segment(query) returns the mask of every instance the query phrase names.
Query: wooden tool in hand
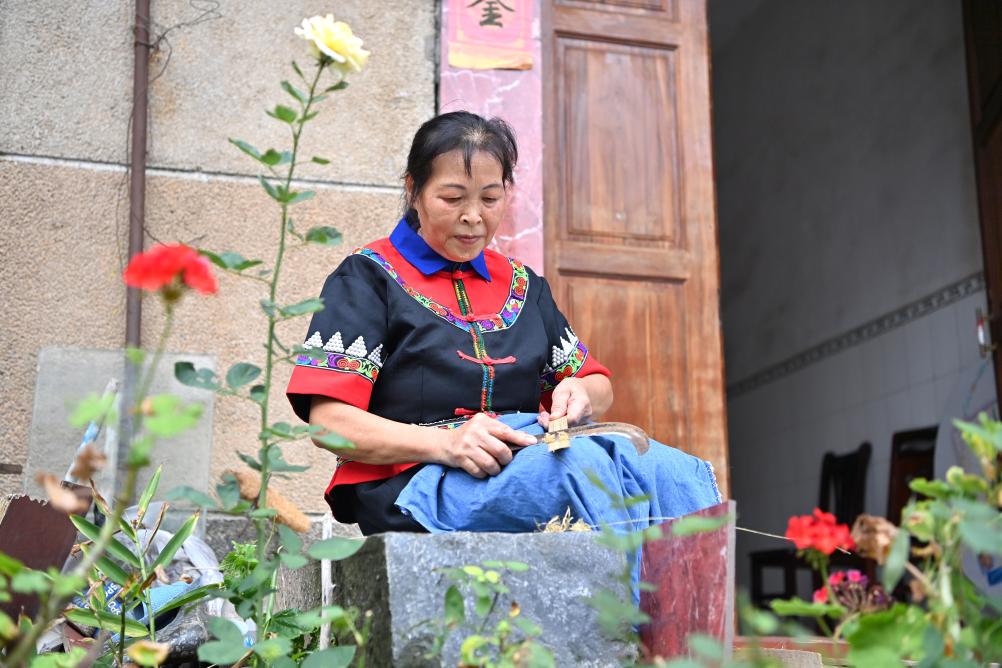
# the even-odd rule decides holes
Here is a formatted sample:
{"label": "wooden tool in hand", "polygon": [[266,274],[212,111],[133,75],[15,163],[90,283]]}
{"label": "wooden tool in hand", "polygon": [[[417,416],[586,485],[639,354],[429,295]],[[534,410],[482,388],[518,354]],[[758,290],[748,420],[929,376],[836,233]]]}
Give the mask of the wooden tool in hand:
{"label": "wooden tool in hand", "polygon": [[[643,430],[631,424],[618,422],[591,423],[574,427],[567,427],[566,417],[555,420],[551,420],[548,432],[537,437],[537,444],[546,442],[551,452],[570,446],[571,439],[577,436],[591,436],[614,435],[626,438],[633,444],[639,455],[645,454],[649,449],[649,438]],[[519,450],[522,446],[513,446],[512,450]],[[556,423],[557,429],[553,428]]]}

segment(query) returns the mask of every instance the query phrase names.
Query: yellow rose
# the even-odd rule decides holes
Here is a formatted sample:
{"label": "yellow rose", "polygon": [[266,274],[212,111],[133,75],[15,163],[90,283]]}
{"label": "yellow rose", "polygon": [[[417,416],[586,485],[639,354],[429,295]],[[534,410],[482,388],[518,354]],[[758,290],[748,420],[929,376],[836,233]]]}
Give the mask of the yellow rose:
{"label": "yellow rose", "polygon": [[352,71],[360,71],[366,63],[370,53],[362,48],[363,41],[352,33],[351,27],[343,21],[335,21],[333,15],[329,14],[323,17],[316,16],[303,20],[301,26],[295,29],[295,34],[310,41],[315,55],[321,61],[328,61],[331,66],[339,70],[343,76]]}

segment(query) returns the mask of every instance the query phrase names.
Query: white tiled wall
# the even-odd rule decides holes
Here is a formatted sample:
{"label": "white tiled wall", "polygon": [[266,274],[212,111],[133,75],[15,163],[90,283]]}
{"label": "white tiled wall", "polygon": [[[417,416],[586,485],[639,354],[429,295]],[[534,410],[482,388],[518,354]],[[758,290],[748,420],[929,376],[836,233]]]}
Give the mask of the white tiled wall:
{"label": "white tiled wall", "polygon": [[[738,501],[738,526],[782,535],[789,515],[808,513],[817,504],[821,462],[825,451],[848,452],[868,440],[873,446],[865,503],[868,513],[885,514],[891,438],[896,431],[938,425],[961,370],[980,362],[975,333],[975,309],[986,305],[982,291],[913,321],[728,401],[732,495]],[[738,531],[738,586],[750,586],[748,555],[750,551],[784,546],[782,542]]]}

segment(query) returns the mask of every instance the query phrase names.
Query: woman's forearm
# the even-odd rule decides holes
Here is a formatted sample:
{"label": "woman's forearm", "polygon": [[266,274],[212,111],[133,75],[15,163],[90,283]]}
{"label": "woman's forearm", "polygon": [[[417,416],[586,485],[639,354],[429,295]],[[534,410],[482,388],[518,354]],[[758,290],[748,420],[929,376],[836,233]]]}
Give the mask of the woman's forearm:
{"label": "woman's forearm", "polygon": [[592,416],[597,419],[610,408],[613,402],[613,393],[612,384],[607,376],[599,374],[591,374],[581,379],[589,398],[592,408]]}
{"label": "woman's forearm", "polygon": [[[332,451],[354,461],[370,464],[390,464],[415,462],[442,463],[444,447],[447,436],[445,430],[396,422],[373,414],[346,403],[315,394],[311,405],[310,425],[320,426],[339,435],[354,444],[355,448]],[[330,449],[317,443],[318,446]]]}

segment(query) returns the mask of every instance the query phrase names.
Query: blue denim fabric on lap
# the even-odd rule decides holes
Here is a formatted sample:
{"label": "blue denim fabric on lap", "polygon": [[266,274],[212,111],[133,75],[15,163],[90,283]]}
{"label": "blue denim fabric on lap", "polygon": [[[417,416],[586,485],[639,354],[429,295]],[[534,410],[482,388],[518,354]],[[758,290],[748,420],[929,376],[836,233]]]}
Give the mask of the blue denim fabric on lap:
{"label": "blue denim fabric on lap", "polygon": [[[574,437],[571,447],[552,453],[543,444],[522,449],[498,475],[478,480],[462,470],[427,464],[408,484],[397,499],[397,506],[431,532],[468,531],[529,532],[570,508],[572,516],[598,528],[604,523],[629,532],[720,503],[721,498],[709,463],[653,440],[649,451],[641,457],[627,438],[617,437]],[[544,433],[533,413],[517,413],[499,416],[507,425],[533,435]],[[615,507],[611,499],[588,478],[589,472],[598,477],[609,492],[619,498],[646,496],[650,499],[625,509]]]}

